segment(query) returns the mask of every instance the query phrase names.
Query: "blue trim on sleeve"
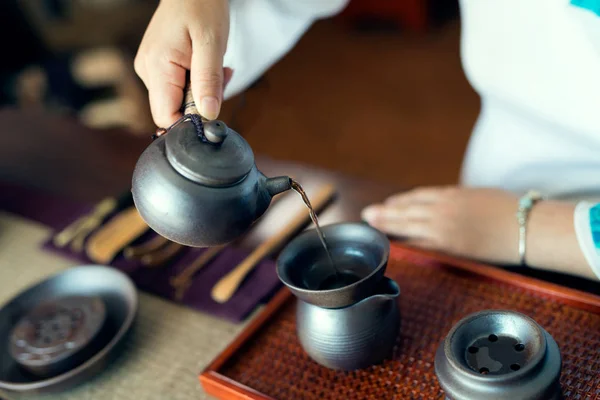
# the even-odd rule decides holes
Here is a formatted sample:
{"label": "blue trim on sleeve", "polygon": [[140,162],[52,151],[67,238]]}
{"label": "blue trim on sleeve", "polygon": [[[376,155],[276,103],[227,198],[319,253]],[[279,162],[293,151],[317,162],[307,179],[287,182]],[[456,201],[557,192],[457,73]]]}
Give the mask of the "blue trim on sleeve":
{"label": "blue trim on sleeve", "polygon": [[600,16],[600,0],[570,0],[570,4],[574,6],[582,8],[590,11],[599,16]]}
{"label": "blue trim on sleeve", "polygon": [[590,228],[592,235],[593,242],[596,249],[600,249],[600,203],[599,203],[590,208],[589,213],[589,218]]}

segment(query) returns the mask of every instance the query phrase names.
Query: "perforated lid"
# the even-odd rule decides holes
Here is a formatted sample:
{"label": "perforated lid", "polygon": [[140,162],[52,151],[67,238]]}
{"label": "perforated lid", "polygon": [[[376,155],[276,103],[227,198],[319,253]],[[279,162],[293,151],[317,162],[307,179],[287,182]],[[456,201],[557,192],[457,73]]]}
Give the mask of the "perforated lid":
{"label": "perforated lid", "polygon": [[100,297],[94,296],[70,296],[42,303],[34,308],[17,323],[11,334],[9,351],[12,357],[20,364],[27,367],[39,367],[49,365],[68,357],[73,353],[88,345],[101,328],[106,318],[106,308]]}

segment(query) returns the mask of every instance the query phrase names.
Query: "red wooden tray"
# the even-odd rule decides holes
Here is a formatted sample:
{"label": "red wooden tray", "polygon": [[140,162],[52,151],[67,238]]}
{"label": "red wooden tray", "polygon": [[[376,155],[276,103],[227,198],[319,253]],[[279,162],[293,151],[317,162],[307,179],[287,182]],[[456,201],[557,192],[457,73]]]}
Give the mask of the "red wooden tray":
{"label": "red wooden tray", "polygon": [[393,243],[386,275],[397,281],[401,289],[402,326],[393,357],[382,364],[358,371],[342,372],[326,369],[309,359],[300,346],[295,333],[295,299],[285,287],[273,298],[262,313],[242,332],[238,338],[203,371],[199,378],[206,392],[220,399],[236,400],[349,399],[441,399],[443,395],[434,372],[434,357],[437,347],[454,324],[468,314],[485,309],[512,309],[529,315],[550,333],[559,345],[563,362],[561,383],[565,399],[600,399],[600,297],[520,275],[502,269],[408,248]]}

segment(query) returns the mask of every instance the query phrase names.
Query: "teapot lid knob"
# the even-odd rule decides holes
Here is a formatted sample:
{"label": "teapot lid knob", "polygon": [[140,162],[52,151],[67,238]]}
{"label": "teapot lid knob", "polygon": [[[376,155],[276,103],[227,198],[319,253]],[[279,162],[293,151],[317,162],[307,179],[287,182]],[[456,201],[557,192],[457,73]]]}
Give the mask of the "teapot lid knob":
{"label": "teapot lid knob", "polygon": [[204,135],[208,141],[214,144],[219,144],[223,142],[227,136],[227,128],[223,122],[216,120],[212,120],[204,123]]}

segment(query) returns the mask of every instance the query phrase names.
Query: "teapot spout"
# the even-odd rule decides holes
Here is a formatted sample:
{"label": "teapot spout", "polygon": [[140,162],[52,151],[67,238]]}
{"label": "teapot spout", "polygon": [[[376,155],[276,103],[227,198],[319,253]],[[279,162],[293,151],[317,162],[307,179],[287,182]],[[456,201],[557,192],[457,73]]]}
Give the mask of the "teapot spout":
{"label": "teapot spout", "polygon": [[267,178],[266,183],[265,181],[266,188],[268,192],[272,197],[278,194],[291,189],[291,178],[286,176],[281,176],[279,177]]}
{"label": "teapot spout", "polygon": [[363,300],[363,302],[372,303],[380,303],[382,304],[394,300],[399,297],[400,293],[400,289],[397,283],[392,279],[387,276],[382,277],[376,290],[373,295]]}

